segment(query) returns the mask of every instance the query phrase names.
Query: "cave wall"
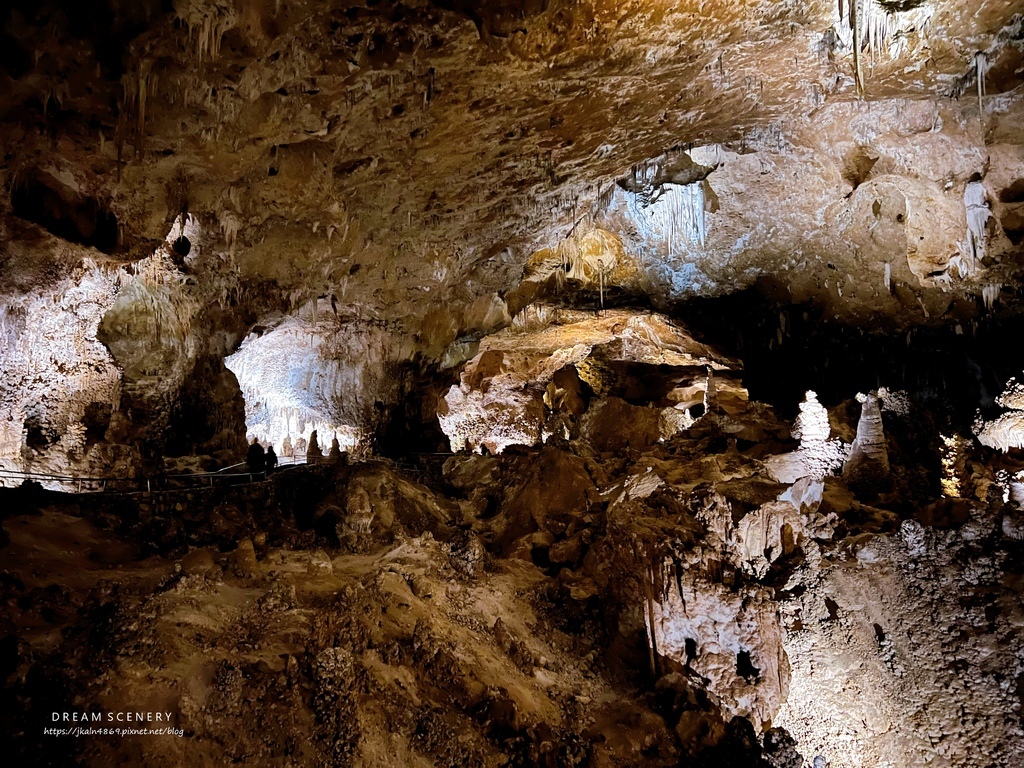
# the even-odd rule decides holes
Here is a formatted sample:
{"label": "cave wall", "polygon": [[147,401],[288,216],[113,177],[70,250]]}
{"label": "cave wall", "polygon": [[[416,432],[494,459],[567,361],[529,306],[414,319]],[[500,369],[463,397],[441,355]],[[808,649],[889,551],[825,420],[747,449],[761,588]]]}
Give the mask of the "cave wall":
{"label": "cave wall", "polygon": [[[1021,23],[1011,2],[972,7],[965,0],[892,8],[866,4],[872,37],[854,55],[853,18],[836,4],[712,3],[696,8],[586,0],[473,8],[457,3],[240,4],[192,0],[169,7],[150,2],[129,10],[101,3],[94,18],[43,3],[4,10],[2,137],[0,220],[5,242],[33,257],[5,276],[11,297],[28,296],[58,263],[74,270],[83,257],[123,270],[119,295],[98,332],[124,371],[121,403],[134,414],[135,441],[158,455],[181,416],[174,399],[208,373],[230,389],[217,365],[257,326],[271,331],[311,308],[355,329],[377,323],[394,337],[381,359],[401,365],[420,357],[448,367],[475,355],[471,346],[546,292],[568,289],[589,306],[626,299],[667,310],[684,298],[728,293],[768,278],[841,323],[901,328],[971,321],[994,303],[1015,304],[1008,286],[1019,271]],[[376,372],[368,394],[362,373],[347,378],[303,422],[367,429],[370,402],[391,409],[397,392]],[[355,347],[340,343],[320,352],[339,383]],[[197,437],[175,441],[173,452],[219,450]],[[968,196],[982,231],[968,240]],[[253,404],[273,397],[241,382]]]}
{"label": "cave wall", "polygon": [[4,376],[0,388],[0,403],[4,414],[0,420],[0,461],[6,470],[65,473],[72,467],[86,473],[125,470],[134,455],[128,446],[104,448],[102,444],[114,413],[121,409],[122,375],[109,351],[97,338],[97,328],[115,299],[117,272],[83,263],[55,285],[16,295],[8,295],[0,315],[0,327],[3,331]]}

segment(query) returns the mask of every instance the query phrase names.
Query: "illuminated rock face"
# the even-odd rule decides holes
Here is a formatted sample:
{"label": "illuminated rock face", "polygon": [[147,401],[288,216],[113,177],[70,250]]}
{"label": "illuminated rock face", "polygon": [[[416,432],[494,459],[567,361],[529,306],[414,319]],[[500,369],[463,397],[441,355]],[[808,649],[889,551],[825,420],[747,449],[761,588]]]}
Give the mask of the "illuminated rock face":
{"label": "illuminated rock face", "polygon": [[355,449],[374,426],[375,400],[392,402],[397,382],[388,382],[385,368],[394,352],[391,336],[385,331],[371,327],[332,327],[328,320],[318,323],[307,317],[290,319],[261,336],[250,336],[226,362],[237,377],[245,398],[247,436],[274,445],[280,454],[286,437],[292,444],[300,438],[307,440],[314,429],[328,445],[335,435],[345,450]]}
{"label": "illuminated rock face", "polygon": [[86,473],[129,469],[133,453],[127,446],[120,450],[102,445],[113,414],[121,408],[122,376],[108,350],[96,338],[98,324],[115,301],[118,274],[95,266],[81,269],[46,291],[23,295],[18,303],[0,308],[0,331],[3,335],[4,373],[0,389],[0,464],[4,469],[64,473],[72,466]]}
{"label": "illuminated rock face", "polygon": [[[243,406],[236,380],[223,366],[224,353],[233,347],[246,319],[236,315],[230,303],[238,288],[232,279],[207,266],[186,267],[171,244],[180,236],[180,228],[173,230],[152,256],[120,271],[117,297],[99,324],[98,338],[106,345],[123,373],[124,409],[134,425],[134,440],[144,452],[154,455],[210,454],[222,467],[244,456],[245,442],[240,422]],[[192,257],[201,258],[205,250],[199,233],[190,228]]]}
{"label": "illuminated rock face", "polygon": [[659,653],[689,667],[707,681],[708,690],[723,710],[732,715],[749,718],[758,730],[767,727],[788,697],[790,677],[789,663],[783,647],[783,632],[779,623],[776,607],[765,591],[750,589],[735,592],[720,584],[715,584],[687,575],[685,580],[666,579],[666,592],[655,600],[653,614],[654,644]]}
{"label": "illuminated rock face", "polygon": [[9,252],[11,282],[38,283],[29,293],[6,293],[4,356],[11,368],[3,383],[3,402],[10,418],[4,419],[2,461],[5,468],[60,474],[120,476],[158,469],[164,455],[201,454],[227,465],[244,451],[242,400],[237,384],[223,366],[223,358],[247,320],[230,308],[231,294],[237,295],[237,283],[202,259],[206,250],[196,221],[179,219],[149,256],[131,264],[116,263],[78,246],[61,245],[53,237],[23,246],[13,245]]}
{"label": "illuminated rock face", "polygon": [[[750,399],[740,375],[751,329],[768,328],[768,351],[791,342],[787,319],[821,320],[810,340],[954,334],[982,354],[986,328],[1010,329],[978,380],[983,390],[1018,368],[1016,329],[1024,264],[1024,27],[1018,2],[515,0],[97,2],[78,9],[45,0],[0,8],[0,470],[151,477],[235,464],[252,438],[273,445],[281,457],[335,460],[238,489],[133,498],[4,496],[2,593],[19,631],[8,676],[23,720],[52,697],[173,701],[203,765],[252,764],[272,753],[319,765],[763,765],[771,725],[784,724],[808,766],[1023,765],[1020,542],[1024,539],[1024,390],[1013,382],[977,426],[978,447],[962,428],[932,429],[949,404],[972,411],[988,402],[943,403],[946,380],[919,382],[911,398],[868,385],[838,383],[811,351],[769,372],[807,393],[795,421],[782,417],[801,397]],[[119,742],[47,745],[33,720],[10,730],[29,754],[55,764],[124,762]],[[151,764],[181,764],[180,739],[130,745]],[[714,305],[739,295],[738,307],[775,305],[761,318],[734,313],[713,328]],[[443,433],[456,457],[417,453]]]}
{"label": "illuminated rock face", "polygon": [[[658,653],[708,680],[707,689],[724,711],[750,720],[758,728],[767,728],[789,697],[790,668],[777,604],[771,598],[771,592],[755,583],[768,577],[771,567],[782,559],[817,551],[815,542],[831,539],[837,519],[818,513],[823,491],[822,482],[805,478],[773,499],[745,513],[721,494],[714,494],[699,508],[697,516],[706,529],[705,549],[666,561],[654,582],[661,585],[652,602],[652,640]],[[741,588],[726,586],[714,567],[702,574],[699,569],[723,560],[753,580]]]}
{"label": "illuminated rock face", "polygon": [[792,483],[804,477],[821,479],[838,471],[847,457],[848,449],[841,441],[830,439],[831,430],[827,410],[819,403],[815,392],[809,390],[800,406],[800,413],[794,425],[792,436],[800,440],[800,447],[795,452],[772,457],[767,462],[769,471],[779,482]]}
{"label": "illuminated rock face", "polygon": [[[1000,683],[1001,668],[1017,671],[1019,662],[1007,658],[1017,640],[998,641],[989,634],[1005,621],[1000,616],[990,625],[976,607],[962,605],[963,584],[968,583],[973,594],[991,588],[1002,576],[996,560],[978,553],[979,547],[989,550],[999,528],[976,518],[959,530],[940,530],[918,525],[906,535],[873,537],[856,548],[848,560],[822,560],[818,586],[788,608],[785,621],[792,676],[788,700],[773,723],[790,731],[801,745],[803,755],[826,754],[831,764],[845,768],[861,765],[911,766],[938,760],[955,767],[976,764],[1013,765],[1022,755],[1018,724],[995,727],[1002,737],[993,740],[989,729],[977,725],[992,712],[1016,711],[1016,694]],[[959,636],[952,658],[945,637]]]}
{"label": "illuminated rock face", "polygon": [[[660,316],[613,309],[598,314],[543,307],[529,307],[504,331],[481,340],[479,353],[463,369],[460,384],[448,390],[437,416],[454,450],[485,448],[497,454],[509,445],[535,445],[569,428],[560,417],[574,419],[587,409],[580,393],[586,390],[590,396],[647,387],[648,391],[636,398],[649,407],[648,443],[676,432],[685,420],[682,412],[673,419],[661,415],[666,406],[691,404],[671,399],[689,388],[706,388],[709,369],[724,374],[737,364],[692,339],[685,331]],[[650,381],[630,384],[631,377],[642,378],[646,374],[628,372],[631,366],[649,371]],[[612,449],[621,442],[599,437],[603,449]],[[613,424],[607,427],[613,432],[622,428]],[[652,374],[659,369],[660,383]],[[593,414],[588,423],[596,425]]]}
{"label": "illuminated rock face", "polygon": [[806,476],[795,483],[775,500],[767,502],[735,519],[737,514],[726,500],[718,499],[716,504],[709,507],[702,518],[729,558],[737,568],[759,579],[767,577],[772,564],[802,549],[812,540],[826,540],[831,538],[837,521],[834,515],[819,512],[823,491],[823,482]]}
{"label": "illuminated rock face", "polygon": [[982,444],[1004,452],[1024,447],[1024,386],[1012,378],[1008,383],[1006,389],[997,399],[997,404],[1007,410],[992,421],[986,421],[979,419],[975,425],[975,430],[978,439]]}

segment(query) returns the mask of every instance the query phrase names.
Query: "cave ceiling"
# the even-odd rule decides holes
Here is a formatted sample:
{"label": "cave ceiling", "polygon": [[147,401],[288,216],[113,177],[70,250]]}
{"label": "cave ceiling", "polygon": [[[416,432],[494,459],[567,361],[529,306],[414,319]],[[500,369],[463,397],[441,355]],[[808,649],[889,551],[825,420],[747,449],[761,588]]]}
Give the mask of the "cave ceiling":
{"label": "cave ceiling", "polygon": [[354,434],[378,421],[382,408],[408,394],[402,371],[456,367],[476,355],[479,340],[544,303],[591,309],[609,305],[672,314],[686,303],[753,290],[780,305],[811,308],[814,317],[858,330],[899,336],[925,327],[972,335],[993,314],[1016,315],[1024,221],[1024,24],[1020,2],[951,0],[924,2],[604,2],[263,2],[180,0],[82,5],[13,2],[0,15],[0,316],[10,377],[3,383],[0,454],[18,456],[34,433],[33,451],[62,443],[59,465],[77,461],[109,421],[88,427],[87,412],[121,413],[138,440],[161,439],[192,412],[208,414],[200,436],[187,431],[181,450],[209,440],[237,452],[230,425],[244,405],[250,436],[290,433],[291,423]]}
{"label": "cave ceiling", "polygon": [[[708,274],[702,285],[651,285],[655,302],[736,289],[765,273],[852,319],[886,313],[911,324],[979,292],[978,274],[949,276],[947,264],[964,232],[963,189],[972,176],[992,178],[994,200],[1024,174],[1019,135],[1021,60],[1019,3],[954,1],[880,5],[857,69],[837,2],[436,2],[180,2],[61,10],[50,4],[14,4],[5,16],[2,88],[3,186],[11,191],[0,225],[7,242],[5,291],[45,276],[55,236],[101,251],[91,257],[129,262],[151,255],[183,212],[197,217],[210,232],[210,247],[242,281],[273,283],[295,303],[333,294],[338,311],[400,324],[411,333],[442,298],[448,336],[473,329],[465,310],[480,296],[514,290],[533,251],[558,244],[574,227],[607,217],[610,190],[648,164],[694,147],[718,145],[721,163],[707,179],[714,196],[707,242],[687,259]],[[981,271],[996,284],[1013,272],[1020,210],[1006,210]],[[26,209],[47,193],[61,197],[64,213],[18,216],[18,190]],[[910,296],[878,297],[885,261]],[[972,77],[978,51],[987,57],[983,115]],[[850,274],[842,297],[827,281],[830,264]],[[918,257],[914,237],[935,241]]]}

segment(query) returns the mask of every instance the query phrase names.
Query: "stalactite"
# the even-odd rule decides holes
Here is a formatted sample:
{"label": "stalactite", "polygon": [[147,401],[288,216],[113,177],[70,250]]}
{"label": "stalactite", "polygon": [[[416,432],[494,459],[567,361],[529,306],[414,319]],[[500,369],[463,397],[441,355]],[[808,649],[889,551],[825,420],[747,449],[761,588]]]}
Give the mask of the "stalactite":
{"label": "stalactite", "polygon": [[928,4],[919,5],[915,8],[900,9],[882,5],[876,0],[850,0],[838,4],[838,18],[832,30],[842,47],[852,51],[854,75],[858,93],[862,94],[864,89],[863,54],[867,53],[873,66],[880,61],[884,52],[891,61],[905,54],[909,41],[914,34],[921,35],[927,28],[935,10]]}
{"label": "stalactite", "polygon": [[853,48],[855,80],[858,94],[863,94],[863,78],[861,70],[860,53],[861,45],[857,15],[857,10],[858,0],[851,0],[850,7],[850,23],[853,33]]}
{"label": "stalactite", "polygon": [[241,228],[241,220],[233,212],[227,211],[223,211],[219,218],[219,225],[224,237],[225,243],[229,249],[229,253],[233,258],[235,244],[237,235]]}
{"label": "stalactite", "polygon": [[983,302],[987,311],[991,311],[998,299],[1002,286],[998,284],[988,284],[982,287]]}
{"label": "stalactite", "polygon": [[988,64],[986,54],[980,51],[975,54],[975,65],[977,84],[977,91],[980,115],[984,120],[984,109],[983,100],[986,90],[986,84],[985,80],[988,69]]}

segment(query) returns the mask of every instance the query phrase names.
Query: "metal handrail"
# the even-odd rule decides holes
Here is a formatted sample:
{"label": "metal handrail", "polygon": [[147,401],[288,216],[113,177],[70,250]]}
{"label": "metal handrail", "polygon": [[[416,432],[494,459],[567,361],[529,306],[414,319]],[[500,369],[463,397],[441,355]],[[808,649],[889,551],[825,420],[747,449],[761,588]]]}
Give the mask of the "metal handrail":
{"label": "metal handrail", "polygon": [[238,467],[242,466],[246,466],[246,462],[241,462],[234,464],[219,470],[216,470],[214,474],[219,474]]}
{"label": "metal handrail", "polygon": [[[268,473],[236,472],[227,472],[246,464],[242,462],[213,472],[165,475],[146,477],[95,477],[67,475],[52,473],[30,472],[0,468],[0,480],[5,479],[27,481],[47,481],[57,483],[75,483],[79,492],[107,492],[107,484],[130,483],[138,486],[141,491],[151,492],[155,486],[166,485],[168,481],[179,482],[183,481],[197,485],[203,485],[206,480],[211,487],[215,480],[235,480],[246,477],[248,483],[266,479]],[[303,466],[307,463],[293,459],[277,466],[283,469]],[[93,484],[100,484],[100,489],[85,487]],[[158,490],[181,490],[177,488],[158,488]]]}

